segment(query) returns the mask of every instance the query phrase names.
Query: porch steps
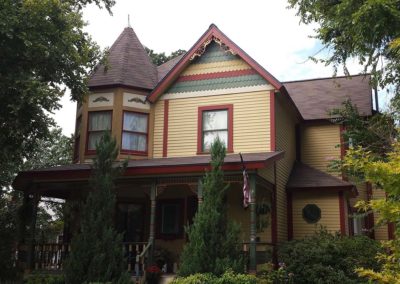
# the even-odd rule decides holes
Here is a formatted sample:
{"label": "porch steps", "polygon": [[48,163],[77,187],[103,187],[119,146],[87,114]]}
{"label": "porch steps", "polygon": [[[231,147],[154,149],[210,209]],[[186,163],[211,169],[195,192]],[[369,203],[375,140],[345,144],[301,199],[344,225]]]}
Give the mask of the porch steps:
{"label": "porch steps", "polygon": [[159,284],[168,284],[172,282],[176,276],[176,274],[163,274],[160,279]]}

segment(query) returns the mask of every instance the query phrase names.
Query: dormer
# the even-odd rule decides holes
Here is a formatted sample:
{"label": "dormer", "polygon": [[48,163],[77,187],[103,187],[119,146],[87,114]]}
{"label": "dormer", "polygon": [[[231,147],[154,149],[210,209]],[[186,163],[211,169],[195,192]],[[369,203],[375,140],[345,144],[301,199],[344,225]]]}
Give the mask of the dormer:
{"label": "dormer", "polygon": [[111,131],[117,142],[120,150],[119,159],[129,158],[134,159],[148,158],[152,156],[152,132],[154,120],[152,112],[152,106],[146,101],[146,97],[157,83],[157,70],[151,61],[132,28],[126,27],[110,49],[106,64],[98,66],[91,76],[88,85],[90,92],[82,104],[77,106],[75,150],[74,156],[76,163],[90,162],[95,153],[95,145],[105,131]]}

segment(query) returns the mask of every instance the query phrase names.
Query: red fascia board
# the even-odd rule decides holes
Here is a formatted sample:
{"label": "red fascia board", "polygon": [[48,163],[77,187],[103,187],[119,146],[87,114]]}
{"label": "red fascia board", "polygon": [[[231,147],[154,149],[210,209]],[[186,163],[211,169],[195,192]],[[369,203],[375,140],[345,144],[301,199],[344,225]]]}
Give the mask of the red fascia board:
{"label": "red fascia board", "polygon": [[[14,184],[17,188],[23,183],[23,179],[28,179],[44,181],[47,180],[76,180],[89,178],[91,174],[92,169],[84,169],[80,170],[45,171],[25,172],[20,173],[14,182]],[[198,172],[203,172],[212,168],[208,162],[204,164],[188,165],[167,166],[135,167],[127,168],[122,176],[146,175],[161,174],[174,174]],[[284,155],[283,151],[277,155],[265,161],[245,162],[246,168],[250,170],[263,168],[282,158]],[[226,171],[242,171],[242,165],[239,161],[234,163],[230,163],[223,165],[222,169]]]}
{"label": "red fascia board", "polygon": [[181,59],[167,74],[155,88],[147,98],[150,102],[154,103],[162,92],[167,89],[172,82],[176,79],[186,66],[190,63],[190,59],[192,56],[203,43],[208,40],[213,36],[218,38],[228,46],[231,50],[237,54],[248,64],[259,73],[262,77],[273,85],[277,89],[281,89],[283,86],[274,76],[267,71],[259,64],[238,46],[232,41],[221,31],[212,23],[209,28],[192,47]]}
{"label": "red fascia board", "polygon": [[288,186],[287,191],[291,192],[304,191],[314,191],[318,192],[331,191],[335,192],[336,191],[352,191],[354,190],[354,186],[350,186],[352,185],[348,186],[327,186],[309,187],[289,187]]}

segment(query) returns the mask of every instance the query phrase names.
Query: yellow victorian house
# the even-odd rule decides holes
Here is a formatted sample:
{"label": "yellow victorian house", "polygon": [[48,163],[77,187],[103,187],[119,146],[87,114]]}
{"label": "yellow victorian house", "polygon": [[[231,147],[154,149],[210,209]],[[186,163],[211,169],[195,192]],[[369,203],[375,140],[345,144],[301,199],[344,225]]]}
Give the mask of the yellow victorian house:
{"label": "yellow victorian house", "polygon": [[[351,219],[351,213],[356,200],[383,197],[381,192],[374,190],[367,184],[352,184],[339,174],[328,171],[330,161],[341,158],[346,150],[340,134],[346,126],[332,123],[328,111],[349,98],[356,104],[361,114],[367,116],[373,115],[372,94],[368,76],[339,77],[287,82],[280,82],[212,24],[188,52],[157,67],[151,61],[132,28],[125,28],[110,49],[107,68],[99,65],[89,80],[90,95],[77,107],[74,164],[31,171],[20,172],[14,182],[14,188],[24,192],[26,201],[36,205],[42,197],[62,198],[67,202],[84,199],[89,189],[89,178],[96,144],[105,131],[111,131],[119,145],[119,160],[129,159],[127,169],[116,182],[116,202],[115,227],[123,234],[130,270],[140,276],[151,248],[162,248],[172,255],[167,265],[169,272],[175,269],[186,240],[184,225],[190,224],[199,204],[202,200],[202,178],[210,162],[209,147],[214,138],[219,137],[228,148],[224,166],[225,178],[230,185],[227,198],[229,217],[241,224],[244,253],[249,253],[248,271],[255,271],[259,263],[273,260],[279,243],[313,234],[319,224],[331,231],[337,231],[344,235],[363,234],[365,229],[373,229],[375,218]],[[62,262],[69,249],[68,245],[78,222],[75,220],[65,224],[62,242],[54,244],[39,244],[31,239],[26,259],[32,269],[62,269]],[[243,188],[242,166],[239,153],[243,155],[244,163],[249,172],[252,200],[249,211],[242,208]],[[390,228],[381,227],[370,236],[385,241],[393,236]],[[266,251],[271,251],[271,259],[265,259]],[[35,228],[34,217],[30,229]]]}

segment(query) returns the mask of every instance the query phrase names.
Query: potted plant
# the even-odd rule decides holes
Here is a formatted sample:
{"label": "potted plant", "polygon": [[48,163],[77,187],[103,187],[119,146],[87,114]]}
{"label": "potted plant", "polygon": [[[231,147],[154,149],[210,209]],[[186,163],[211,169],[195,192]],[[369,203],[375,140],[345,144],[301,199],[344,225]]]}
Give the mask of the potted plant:
{"label": "potted plant", "polygon": [[146,270],[146,283],[149,284],[157,284],[159,283],[160,275],[161,277],[161,272],[160,268],[156,265],[150,265]]}

